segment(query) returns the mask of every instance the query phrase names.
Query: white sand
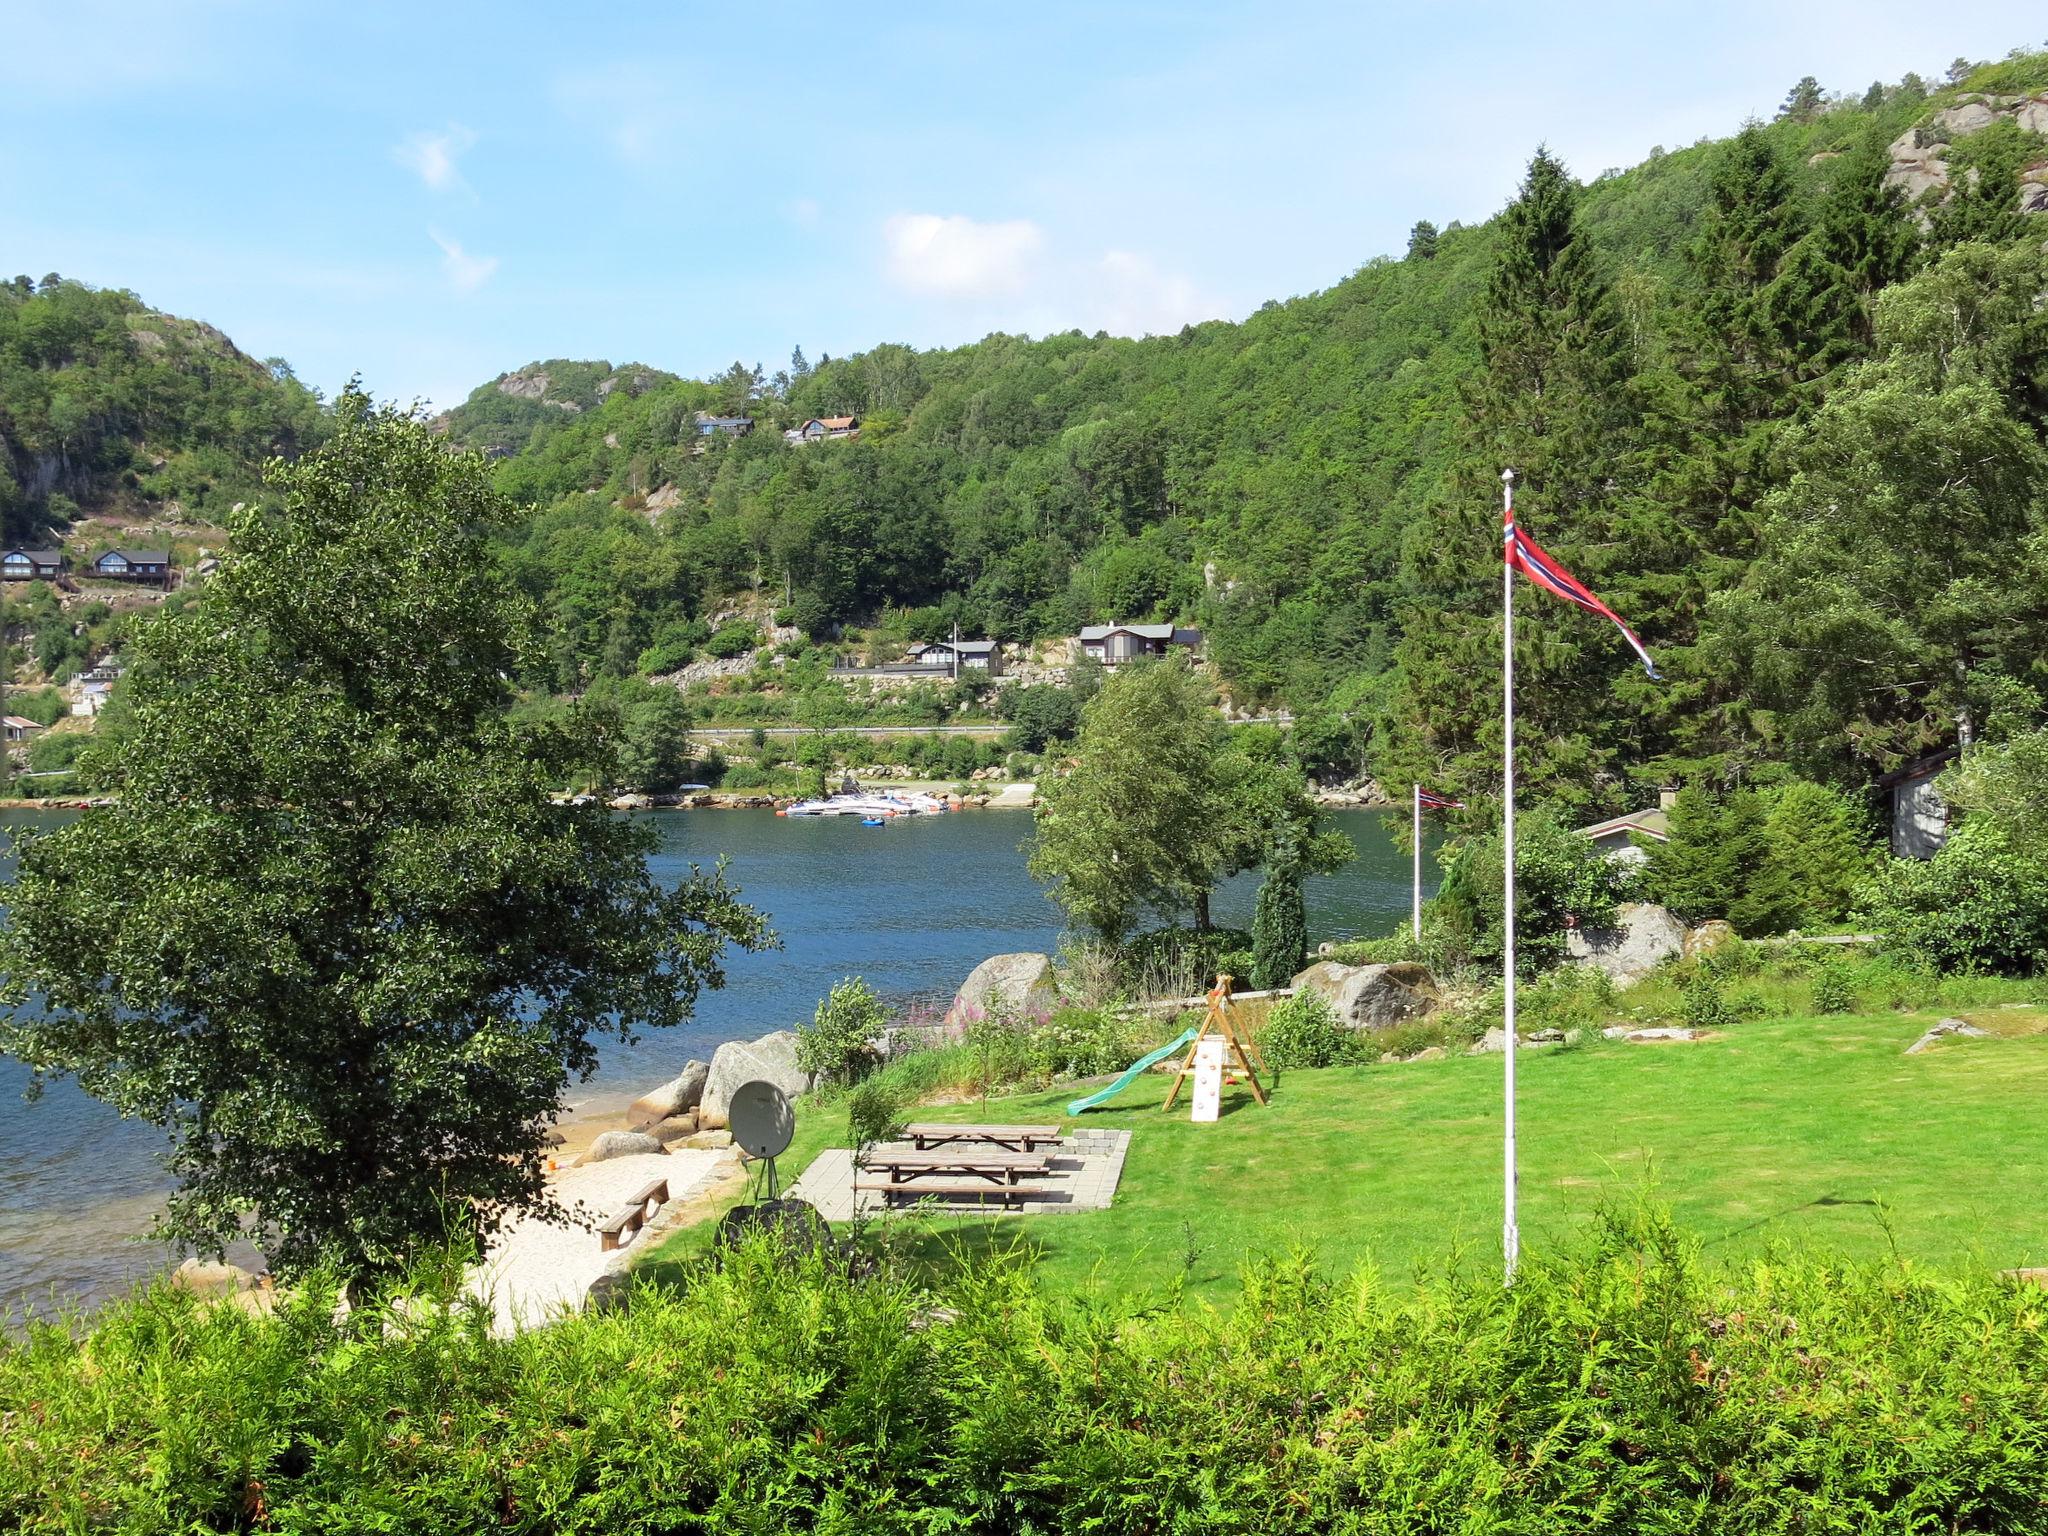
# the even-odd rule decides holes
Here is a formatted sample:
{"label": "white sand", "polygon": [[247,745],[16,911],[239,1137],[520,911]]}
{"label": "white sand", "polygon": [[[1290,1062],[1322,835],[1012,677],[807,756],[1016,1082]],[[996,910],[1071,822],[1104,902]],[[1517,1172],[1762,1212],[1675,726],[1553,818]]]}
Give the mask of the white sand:
{"label": "white sand", "polygon": [[563,1312],[579,1309],[592,1284],[609,1266],[631,1252],[632,1240],[619,1250],[605,1252],[597,1227],[655,1179],[667,1177],[671,1205],[685,1199],[711,1176],[722,1155],[717,1151],[677,1149],[667,1153],[621,1157],[586,1166],[570,1166],[549,1177],[551,1191],[578,1221],[568,1225],[550,1225],[531,1215],[517,1218],[500,1231],[485,1263],[471,1274],[468,1290],[491,1300],[500,1334],[543,1324]]}

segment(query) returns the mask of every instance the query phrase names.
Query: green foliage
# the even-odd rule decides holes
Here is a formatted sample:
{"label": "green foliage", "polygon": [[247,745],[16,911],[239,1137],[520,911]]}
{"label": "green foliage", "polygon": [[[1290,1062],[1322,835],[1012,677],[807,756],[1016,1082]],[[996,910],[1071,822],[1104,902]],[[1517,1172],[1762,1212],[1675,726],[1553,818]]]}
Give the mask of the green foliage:
{"label": "green foliage", "polygon": [[1855,993],[1846,967],[1838,963],[1823,963],[1814,973],[1811,985],[1811,1008],[1814,1013],[1824,1015],[1845,1014],[1853,1011],[1855,1004]]}
{"label": "green foliage", "polygon": [[887,1013],[863,978],[855,977],[837,982],[818,1006],[810,1024],[797,1025],[797,1059],[801,1069],[829,1083],[848,1084],[863,1078],[878,1061],[877,1044],[889,1024]]}
{"label": "green foliage", "polygon": [[1308,946],[1308,932],[1300,866],[1290,845],[1279,850],[1270,861],[1255,903],[1251,972],[1250,978],[1253,988],[1283,988],[1304,965]]}
{"label": "green foliage", "polygon": [[1797,927],[1834,925],[1847,918],[1874,865],[1876,852],[1868,808],[1837,789],[1807,781],[1795,780],[1773,788],[1764,795],[1768,808],[1763,827],[1768,859],[1781,873]]}
{"label": "green foliage", "polygon": [[1766,801],[1756,791],[1741,789],[1718,798],[1690,785],[1680,792],[1670,814],[1668,842],[1648,844],[1644,881],[1646,894],[1689,923],[1712,919],[1728,920],[1740,934],[1758,936],[1778,933],[1795,924],[1801,909],[1791,879],[1797,850],[1787,849],[1781,858],[1769,834]]}
{"label": "green foliage", "polygon": [[233,550],[201,597],[140,625],[128,653],[130,723],[86,756],[86,771],[116,802],[53,831],[20,837],[0,956],[11,1002],[37,991],[44,1005],[0,1022],[0,1048],[168,1132],[172,1190],[162,1232],[208,1253],[248,1236],[286,1276],[330,1260],[352,1279],[391,1270],[450,1232],[473,1238],[542,1196],[541,1133],[570,1084],[595,1069],[598,1039],[683,1022],[702,987],[720,985],[725,946],[763,943],[765,927],[715,872],[663,889],[646,870],[651,831],[598,809],[554,806],[549,791],[586,767],[608,776],[616,745],[593,717],[528,728],[507,716],[507,687],[529,633],[527,609],[484,552],[483,535],[509,516],[477,457],[450,453],[424,425],[349,392],[337,405],[337,434],[313,454],[273,467],[274,504],[237,515]]}
{"label": "green foliage", "polygon": [[890,1141],[900,1134],[908,1098],[899,1085],[877,1076],[869,1076],[856,1083],[846,1096],[847,1134],[857,1162],[863,1160],[868,1149],[880,1143]]}
{"label": "green foliage", "polygon": [[1511,1292],[1479,1262],[1401,1279],[1323,1273],[1305,1256],[1249,1253],[1216,1308],[1161,1305],[1162,1295],[1054,1296],[1013,1256],[949,1268],[924,1285],[890,1271],[860,1282],[764,1240],[670,1288],[637,1286],[629,1304],[502,1339],[458,1299],[454,1265],[359,1319],[335,1321],[332,1290],[307,1290],[271,1320],[162,1289],[114,1307],[76,1336],[55,1327],[0,1345],[0,1523],[21,1530],[362,1530],[405,1525],[450,1532],[651,1533],[681,1530],[1222,1530],[1292,1533],[1415,1528],[1421,1489],[1432,1528],[1562,1533],[1662,1528],[1678,1510],[1695,1531],[1788,1531],[1837,1517],[1865,1531],[2029,1529],[2048,1492],[2039,1451],[2040,1294],[1974,1266],[1953,1272],[1783,1252],[1762,1263],[1713,1262],[1656,1216],[1609,1212],[1569,1248],[1530,1254]]}
{"label": "green foliage", "polygon": [[2021,847],[1994,821],[1966,819],[1931,860],[1893,859],[1881,870],[1866,894],[1862,918],[1903,951],[1943,971],[1983,970],[2005,974],[2036,974],[2048,965],[2048,869],[2036,849]]}
{"label": "green foliage", "polygon": [[1329,1002],[1319,993],[1307,989],[1274,1003],[1258,1036],[1259,1053],[1275,1069],[1328,1067],[1361,1060],[1364,1052],[1359,1036],[1340,1022]]}
{"label": "green foliage", "polygon": [[735,620],[720,626],[704,644],[705,651],[713,658],[728,659],[745,654],[760,645],[760,634],[758,628],[750,622]]}
{"label": "green foliage", "polygon": [[68,708],[62,694],[54,687],[30,690],[10,689],[5,693],[6,712],[49,726],[67,715]]}
{"label": "green foliage", "polygon": [[[1612,922],[1616,902],[1629,894],[1629,873],[1546,812],[1524,811],[1516,816],[1517,971],[1532,976],[1564,960],[1567,926],[1599,927]],[[1425,907],[1424,932],[1430,946],[1448,966],[1498,965],[1504,954],[1504,845],[1497,830],[1450,843],[1439,855],[1446,872],[1438,893]]]}

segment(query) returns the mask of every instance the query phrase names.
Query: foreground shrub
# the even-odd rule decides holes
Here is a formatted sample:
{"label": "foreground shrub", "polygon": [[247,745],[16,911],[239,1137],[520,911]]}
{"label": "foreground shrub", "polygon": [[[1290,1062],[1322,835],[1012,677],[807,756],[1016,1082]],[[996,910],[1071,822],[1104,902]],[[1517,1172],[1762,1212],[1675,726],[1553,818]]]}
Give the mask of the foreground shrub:
{"label": "foreground shrub", "polygon": [[1159,1296],[1052,1298],[1015,1259],[966,1266],[927,1286],[888,1273],[859,1283],[768,1245],[748,1245],[674,1291],[640,1288],[628,1307],[500,1341],[439,1287],[352,1330],[330,1320],[331,1295],[310,1291],[271,1321],[160,1289],[112,1309],[82,1338],[45,1326],[0,1354],[0,1528],[29,1532],[245,1530],[468,1533],[875,1532],[1855,1532],[2040,1531],[2048,1501],[2048,1297],[1997,1278],[1838,1263],[1797,1253],[1716,1269],[1656,1218],[1605,1219],[1565,1255],[1532,1254],[1511,1291],[1483,1264],[1394,1285],[1367,1273],[1334,1281],[1301,1257],[1249,1261],[1238,1297],[1219,1309],[1161,1306]]}
{"label": "foreground shrub", "polygon": [[864,979],[855,976],[833,985],[826,999],[820,1002],[809,1025],[797,1025],[797,1065],[828,1083],[847,1084],[863,1078],[879,1059],[877,1044],[890,1024],[888,1014]]}
{"label": "foreground shrub", "polygon": [[1305,990],[1274,1003],[1258,1040],[1261,1055],[1273,1068],[1320,1068],[1359,1060],[1364,1053],[1358,1036],[1340,1022],[1330,1003],[1319,993]]}

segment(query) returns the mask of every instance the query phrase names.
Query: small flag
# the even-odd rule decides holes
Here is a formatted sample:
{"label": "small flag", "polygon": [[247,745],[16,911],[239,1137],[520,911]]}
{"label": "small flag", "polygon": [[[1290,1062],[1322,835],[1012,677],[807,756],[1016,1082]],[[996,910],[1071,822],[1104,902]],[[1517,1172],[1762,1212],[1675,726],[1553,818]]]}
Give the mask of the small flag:
{"label": "small flag", "polygon": [[1425,809],[1466,809],[1465,802],[1424,789],[1418,789],[1417,798],[1419,806]]}
{"label": "small flag", "polygon": [[1661,680],[1649,654],[1639,637],[1606,605],[1520,529],[1510,506],[1504,515],[1504,551],[1506,564],[1529,578],[1534,585],[1571,604],[1605,617],[1617,627],[1638,656],[1650,678]]}

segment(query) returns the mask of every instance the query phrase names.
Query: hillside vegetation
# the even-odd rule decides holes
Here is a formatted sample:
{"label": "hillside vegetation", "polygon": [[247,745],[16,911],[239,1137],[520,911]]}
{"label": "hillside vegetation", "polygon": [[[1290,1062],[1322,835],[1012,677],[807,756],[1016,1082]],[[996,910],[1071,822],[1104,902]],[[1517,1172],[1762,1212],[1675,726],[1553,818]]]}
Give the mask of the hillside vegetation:
{"label": "hillside vegetation", "polygon": [[[501,375],[439,421],[451,440],[495,455],[498,487],[535,511],[501,548],[551,630],[522,684],[538,695],[614,690],[718,656],[774,618],[820,646],[876,648],[953,632],[1019,642],[1065,636],[1086,622],[1170,619],[1202,626],[1219,679],[1238,705],[1292,709],[1296,749],[1313,769],[1487,792],[1497,779],[1497,665],[1499,471],[1516,468],[1524,524],[1643,633],[1669,681],[1651,683],[1601,621],[1552,605],[1535,609],[1519,640],[1526,769],[1536,790],[1578,811],[1623,809],[1653,780],[1757,781],[1787,769],[1852,787],[1967,730],[1992,739],[2041,724],[2048,652],[2048,256],[2048,54],[1832,98],[1802,80],[1774,121],[1581,181],[1540,151],[1510,208],[1481,227],[1417,225],[1404,258],[1374,260],[1328,290],[1164,337],[1006,336],[929,352],[899,346],[688,381],[639,364],[553,360]],[[255,460],[319,432],[318,405],[288,378],[120,295],[16,286],[0,306],[0,420],[11,468],[9,528],[61,522],[74,502],[203,508],[244,489]],[[837,413],[862,418],[855,439],[792,447],[781,429]],[[700,434],[698,412],[753,416],[751,435]]]}

